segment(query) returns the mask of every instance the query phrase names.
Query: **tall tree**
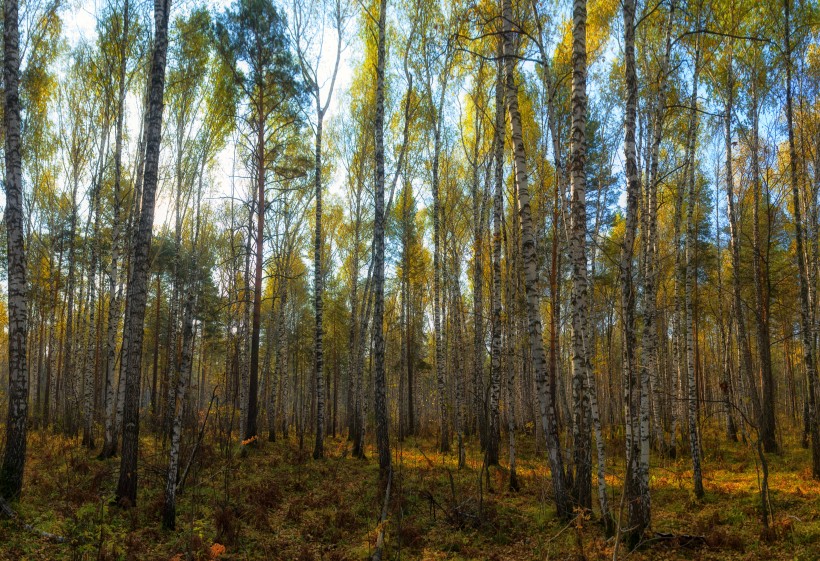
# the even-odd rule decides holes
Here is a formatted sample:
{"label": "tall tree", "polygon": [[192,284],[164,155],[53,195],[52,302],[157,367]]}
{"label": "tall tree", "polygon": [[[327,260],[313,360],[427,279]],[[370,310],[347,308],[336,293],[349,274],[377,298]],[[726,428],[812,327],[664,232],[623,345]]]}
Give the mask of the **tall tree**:
{"label": "tall tree", "polygon": [[697,204],[696,193],[696,166],[695,153],[698,125],[698,89],[701,60],[700,55],[701,44],[698,40],[695,54],[692,91],[690,102],[690,116],[687,151],[687,172],[684,179],[687,187],[686,239],[685,251],[686,259],[685,282],[685,329],[686,362],[688,386],[687,413],[690,447],[693,469],[693,482],[695,495],[700,500],[704,494],[702,476],[700,450],[700,441],[697,420],[698,398],[695,374],[696,364],[695,350],[694,285],[697,266],[695,256],[697,241],[697,231],[694,216]]}
{"label": "tall tree", "polygon": [[572,90],[571,99],[572,111],[571,144],[569,161],[571,226],[569,237],[569,249],[572,266],[573,285],[570,305],[572,325],[572,346],[573,443],[575,476],[573,480],[573,497],[577,507],[591,509],[591,467],[590,404],[589,400],[590,360],[586,337],[588,333],[588,292],[586,242],[587,223],[586,212],[586,137],[587,111],[586,77],[587,71],[586,32],[587,8],[585,0],[573,0],[572,53]]}
{"label": "tall tree", "polygon": [[547,380],[545,353],[542,335],[542,328],[536,259],[536,245],[531,214],[526,152],[524,143],[522,122],[518,101],[518,86],[515,75],[515,61],[517,54],[515,47],[517,31],[513,31],[514,21],[511,0],[502,0],[501,8],[505,93],[505,103],[510,118],[514,165],[515,189],[518,196],[518,212],[520,224],[530,350],[533,369],[538,389],[541,422],[547,445],[547,449],[552,477],[553,491],[559,517],[563,519],[570,516],[571,510],[564,478],[563,461],[556,423],[553,390]]}
{"label": "tall tree", "polygon": [[154,7],[154,44],[148,88],[148,105],[145,129],[146,133],[145,162],[138,227],[132,243],[125,324],[128,332],[127,345],[123,352],[125,367],[125,393],[124,397],[122,454],[116,496],[118,503],[125,507],[135,506],[137,497],[137,465],[139,441],[139,405],[144,321],[147,293],[149,258],[152,237],[160,151],[166,62],[168,45],[168,25],[171,0],[156,0]]}
{"label": "tall tree", "polygon": [[[314,2],[304,3],[299,1],[294,4],[294,42],[302,77],[313,100],[315,110],[314,185],[315,194],[314,271],[314,306],[315,324],[314,347],[314,372],[316,392],[316,438],[313,454],[314,460],[324,456],[323,439],[325,428],[325,417],[323,329],[323,312],[322,227],[322,185],[323,161],[322,140],[324,120],[332,98],[340,64],[349,12],[339,0],[333,0],[326,3]],[[319,66],[323,61],[325,32],[336,34],[335,49],[332,54],[333,66],[328,85],[320,77]]]}
{"label": "tall tree", "polygon": [[133,67],[129,67],[130,54],[136,41],[135,18],[131,11],[130,0],[124,0],[121,13],[111,13],[99,41],[105,46],[110,40],[113,44],[113,49],[100,48],[103,53],[113,52],[111,56],[113,60],[106,61],[109,68],[113,67],[116,74],[116,91],[114,157],[112,237],[111,255],[107,273],[108,281],[108,303],[104,392],[104,427],[103,446],[100,454],[101,458],[111,457],[116,451],[116,419],[115,376],[117,357],[117,330],[119,326],[121,302],[121,292],[118,288],[120,272],[119,265],[121,237],[121,215],[123,172],[123,148],[125,132],[126,95],[129,82],[134,73]]}
{"label": "tall tree", "polygon": [[[493,204],[492,307],[491,387],[488,408],[489,420],[485,439],[487,451],[487,464],[498,463],[499,432],[500,434],[498,395],[501,382],[502,325],[501,280],[501,233],[503,214],[504,180],[504,155],[505,133],[504,74],[501,55],[497,63],[495,86],[495,108],[492,150],[493,180],[494,191]],[[501,54],[502,45],[499,40],[497,47],[498,54]]]}
{"label": "tall tree", "polygon": [[282,145],[296,121],[296,109],[302,100],[303,88],[296,78],[298,70],[290,48],[283,16],[270,0],[237,0],[217,21],[218,47],[227,67],[233,70],[235,83],[241,93],[247,109],[243,118],[249,130],[247,134],[250,167],[252,171],[256,214],[254,260],[255,265],[247,401],[247,421],[244,428],[244,440],[257,436],[259,351],[260,341],[266,199],[266,189],[270,180],[269,173],[276,159],[282,155]]}
{"label": "tall tree", "polygon": [[391,465],[388,425],[388,413],[386,399],[384,317],[385,217],[384,188],[385,184],[384,157],[384,111],[386,44],[386,22],[387,0],[380,0],[379,4],[374,134],[375,160],[374,235],[373,253],[374,269],[374,307],[373,318],[374,378],[376,429],[377,444],[379,459],[380,476],[384,481],[389,476]]}
{"label": "tall tree", "polygon": [[804,364],[809,386],[809,417],[812,448],[812,475],[814,479],[820,479],[820,425],[817,413],[817,374],[814,353],[814,347],[808,286],[809,280],[804,247],[804,228],[801,207],[801,200],[798,173],[798,159],[794,128],[792,81],[792,59],[791,0],[784,0],[784,34],[783,39],[786,76],[786,113],[789,155],[789,180],[792,193],[796,250],[798,267],[801,331]]}
{"label": "tall tree", "polygon": [[5,193],[6,197],[5,216],[7,244],[8,286],[8,330],[9,394],[5,449],[3,463],[0,469],[0,497],[15,501],[19,496],[22,488],[27,442],[28,391],[27,346],[28,312],[26,282],[26,263],[24,234],[21,144],[21,110],[19,88],[20,54],[19,47],[18,0],[4,0],[4,81]]}
{"label": "tall tree", "polygon": [[625,388],[624,403],[626,410],[626,447],[627,469],[624,489],[628,510],[629,543],[633,546],[638,543],[650,522],[649,489],[644,487],[640,464],[641,448],[645,443],[640,432],[641,395],[640,378],[637,372],[635,318],[635,296],[633,272],[634,245],[637,232],[638,210],[641,188],[641,182],[638,168],[636,142],[636,119],[638,95],[638,82],[635,57],[636,0],[624,0],[623,7],[624,45],[626,98],[625,113],[625,140],[624,145],[626,180],[626,197],[627,201],[624,238],[622,244],[619,268],[621,292],[621,318],[623,334],[623,375]]}

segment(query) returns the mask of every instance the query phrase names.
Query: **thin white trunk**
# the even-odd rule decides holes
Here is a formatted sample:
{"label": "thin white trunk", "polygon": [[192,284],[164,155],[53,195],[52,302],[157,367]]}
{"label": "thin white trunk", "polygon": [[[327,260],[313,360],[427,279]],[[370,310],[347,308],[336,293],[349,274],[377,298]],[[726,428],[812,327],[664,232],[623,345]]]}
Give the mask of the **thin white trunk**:
{"label": "thin white trunk", "polygon": [[696,52],[692,94],[689,140],[687,155],[689,162],[686,180],[688,188],[687,203],[686,266],[685,299],[686,322],[685,326],[686,340],[686,362],[688,381],[688,424],[693,471],[693,482],[695,495],[701,499],[704,494],[702,479],[699,436],[697,422],[698,398],[695,374],[694,331],[693,302],[694,277],[696,273],[695,253],[696,249],[696,227],[693,216],[696,205],[695,190],[696,167],[695,162],[695,149],[698,124],[697,101],[700,66],[700,46]]}
{"label": "thin white trunk", "polygon": [[503,40],[503,55],[505,74],[505,100],[510,119],[515,168],[515,181],[518,198],[527,307],[527,315],[531,357],[538,391],[541,421],[546,440],[554,493],[559,518],[568,518],[571,513],[564,478],[563,462],[555,419],[554,396],[547,380],[545,352],[543,340],[536,256],[536,245],[531,215],[527,165],[521,118],[518,105],[518,87],[515,77],[515,33],[513,29],[513,14],[510,0],[502,0]]}

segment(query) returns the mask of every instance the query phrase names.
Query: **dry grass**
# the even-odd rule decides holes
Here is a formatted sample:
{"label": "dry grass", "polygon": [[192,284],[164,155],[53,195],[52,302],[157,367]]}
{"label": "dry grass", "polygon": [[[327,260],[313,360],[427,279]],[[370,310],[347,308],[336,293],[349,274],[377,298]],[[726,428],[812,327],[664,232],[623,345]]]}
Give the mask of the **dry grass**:
{"label": "dry grass", "polygon": [[[136,508],[126,511],[110,505],[119,460],[98,461],[75,440],[39,432],[32,435],[24,495],[17,507],[27,522],[70,539],[66,544],[52,544],[21,530],[9,521],[0,522],[0,559],[62,559],[207,560],[220,559],[365,560],[373,550],[381,502],[375,459],[355,460],[345,439],[327,439],[325,460],[315,462],[295,441],[257,444],[240,453],[240,444],[221,449],[215,434],[210,435],[178,505],[178,529],[164,533],[160,527],[164,457],[161,445],[148,437],[144,441],[140,475],[140,498]],[[480,482],[481,455],[473,441],[469,443],[466,468],[458,471],[455,456],[436,453],[434,439],[408,440],[394,448],[394,480],[386,538],[385,559],[456,559],[471,560],[612,559],[615,541],[605,537],[594,516],[580,516],[568,525],[556,520],[549,496],[551,487],[545,460],[531,437],[522,437],[519,442],[518,475],[523,489],[517,493],[507,492],[508,474],[505,463]],[[687,547],[685,541],[655,540],[634,552],[620,548],[618,559],[669,559],[820,560],[820,482],[810,479],[808,451],[787,440],[784,454],[769,456],[771,500],[775,519],[768,530],[760,522],[757,466],[750,447],[722,442],[717,431],[704,431],[704,481],[707,497],[697,502],[690,490],[691,471],[685,454],[675,460],[653,457],[652,488],[653,531],[703,536],[706,542]],[[619,505],[623,459],[613,458],[607,480],[613,508]]]}

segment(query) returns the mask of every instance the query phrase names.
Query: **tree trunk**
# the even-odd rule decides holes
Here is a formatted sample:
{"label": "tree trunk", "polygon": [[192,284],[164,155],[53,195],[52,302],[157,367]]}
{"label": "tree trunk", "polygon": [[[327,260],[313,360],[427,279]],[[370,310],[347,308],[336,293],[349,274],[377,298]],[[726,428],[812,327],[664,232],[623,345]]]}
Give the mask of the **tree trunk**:
{"label": "tree trunk", "polygon": [[696,176],[695,152],[698,124],[697,101],[700,66],[700,45],[696,49],[691,106],[690,126],[687,151],[688,173],[686,179],[688,190],[687,200],[686,261],[685,303],[686,317],[685,323],[686,343],[686,363],[688,378],[688,423],[691,458],[692,456],[694,493],[699,500],[705,495],[702,480],[699,436],[697,422],[698,400],[695,372],[695,348],[693,304],[694,298],[693,294],[696,271],[695,255],[697,242],[696,235],[696,225],[694,221],[694,210],[697,205],[695,186]]}
{"label": "tree trunk", "polygon": [[386,479],[391,469],[391,461],[389,440],[388,413],[386,399],[384,317],[385,217],[384,192],[385,177],[384,166],[384,104],[386,44],[386,22],[387,0],[380,0],[378,30],[377,64],[376,73],[375,144],[374,247],[374,292],[373,343],[375,350],[375,373],[374,378],[376,433],[381,481]]}
{"label": "tree trunk", "polygon": [[139,433],[140,378],[145,308],[147,296],[147,283],[156,191],[158,182],[158,170],[161,135],[166,59],[168,43],[168,27],[170,0],[156,0],[154,8],[155,27],[154,46],[150,75],[149,108],[147,118],[144,180],[138,228],[132,244],[131,274],[128,285],[127,298],[130,302],[127,312],[128,345],[124,353],[125,361],[125,389],[123,419],[123,439],[120,471],[116,494],[117,501],[124,507],[136,506],[137,490],[137,468]]}
{"label": "tree trunk", "polygon": [[757,76],[752,77],[751,111],[752,123],[751,129],[752,151],[751,157],[753,190],[753,264],[756,305],[756,320],[762,395],[760,426],[759,430],[764,450],[770,453],[777,452],[775,407],[776,402],[774,377],[773,379],[769,322],[768,266],[761,245],[759,208],[762,189],[759,164],[759,116],[757,86]]}
{"label": "tree trunk", "polygon": [[586,132],[587,109],[586,86],[586,0],[574,0],[573,7],[572,87],[571,100],[572,111],[571,142],[569,165],[571,182],[571,224],[569,238],[569,252],[572,265],[572,289],[570,307],[572,330],[572,344],[573,448],[575,476],[573,480],[573,497],[576,508],[591,509],[591,465],[590,410],[588,381],[591,362],[585,338],[588,331],[588,312],[589,304],[586,247]]}
{"label": "tree trunk", "polygon": [[649,490],[644,488],[640,462],[644,441],[640,432],[639,420],[642,391],[636,363],[635,304],[636,297],[633,279],[634,244],[636,236],[641,185],[637,162],[636,145],[636,122],[638,87],[635,59],[635,18],[636,0],[625,0],[623,4],[626,97],[625,118],[625,140],[624,147],[627,184],[627,199],[625,232],[620,260],[621,312],[623,331],[623,373],[625,388],[624,402],[626,409],[626,447],[627,469],[624,490],[628,507],[628,541],[631,547],[638,543],[650,522],[650,505]]}
{"label": "tree trunk", "polygon": [[[664,452],[665,443],[660,413],[662,400],[659,384],[657,295],[658,287],[658,266],[657,229],[658,191],[660,187],[659,168],[659,155],[663,132],[670,57],[671,53],[671,32],[674,19],[675,2],[670,7],[666,30],[665,50],[662,58],[653,118],[652,139],[649,157],[649,173],[646,198],[647,204],[645,223],[647,230],[644,237],[644,334],[642,340],[642,354],[645,358],[642,370],[643,385],[652,389],[654,401],[652,424],[658,449]],[[648,475],[649,447],[644,450],[646,457],[642,459],[642,463],[647,469]],[[647,435],[651,432],[647,426]]]}
{"label": "tree trunk", "polygon": [[174,392],[175,397],[171,420],[169,459],[162,515],[162,525],[165,530],[175,530],[176,512],[176,495],[179,471],[180,444],[185,401],[192,374],[195,335],[194,320],[196,313],[196,305],[200,287],[197,279],[198,245],[200,226],[200,212],[202,188],[200,175],[200,183],[195,206],[196,218],[192,250],[192,262],[182,284],[185,288],[186,299],[183,306],[182,329],[182,351],[177,370],[178,378]]}
{"label": "tree trunk", "polygon": [[[434,118],[434,141],[432,171],[433,222],[434,251],[433,260],[433,276],[435,363],[438,390],[440,437],[439,450],[444,453],[450,451],[449,417],[445,373],[445,344],[443,340],[442,329],[441,309],[443,305],[443,298],[441,292],[441,277],[442,259],[440,218],[441,212],[439,185],[439,163],[441,147],[441,130],[443,117],[441,111],[443,104],[439,103],[437,112]],[[444,88],[442,84],[441,99],[444,100]]]}
{"label": "tree trunk", "polygon": [[258,386],[260,337],[263,270],[263,251],[266,204],[265,199],[266,173],[265,161],[266,147],[265,126],[261,125],[257,148],[259,160],[257,164],[256,191],[257,200],[256,205],[257,219],[256,230],[255,267],[250,354],[250,369],[248,379],[248,396],[247,415],[244,436],[245,441],[258,436]]}
{"label": "tree trunk", "polygon": [[735,208],[731,125],[734,103],[734,81],[730,63],[730,67],[728,75],[726,104],[724,110],[724,125],[726,156],[726,185],[727,207],[730,235],[730,246],[733,276],[733,290],[734,308],[741,359],[739,364],[741,377],[747,384],[755,421],[759,423],[762,418],[762,410],[756,383],[754,376],[750,342],[748,337],[741,296],[740,261],[740,233],[738,225],[739,216]]}
{"label": "tree trunk", "polygon": [[808,274],[804,248],[803,229],[797,167],[797,155],[795,143],[791,79],[792,72],[791,47],[790,0],[784,0],[785,21],[784,40],[784,51],[786,59],[786,102],[790,171],[790,180],[792,195],[797,260],[798,264],[801,329],[804,362],[809,385],[809,412],[808,416],[812,445],[812,475],[814,479],[820,479],[820,424],[817,417],[817,375],[814,354],[813,335],[808,288]]}
{"label": "tree trunk", "polygon": [[538,276],[536,265],[536,247],[531,215],[527,165],[520,112],[518,106],[518,86],[515,80],[515,52],[511,0],[502,0],[503,38],[503,54],[505,73],[505,97],[511,125],[515,170],[515,181],[518,198],[526,295],[529,338],[533,369],[538,388],[541,421],[546,440],[556,504],[559,517],[565,519],[572,515],[565,486],[563,462],[555,420],[554,395],[546,378],[546,364],[542,330]]}
{"label": "tree trunk", "polygon": [[[498,456],[497,443],[499,416],[496,391],[496,403],[493,407],[493,389],[500,385],[502,370],[502,349],[501,234],[503,211],[503,154],[505,130],[505,116],[502,60],[499,56],[497,64],[497,76],[495,84],[495,123],[493,139],[493,182],[494,188],[493,205],[492,255],[491,334],[492,338],[491,357],[491,394],[490,419],[487,442],[488,465],[494,440]],[[511,491],[518,491],[519,485],[516,470],[514,403],[514,369],[510,367],[507,379],[507,416],[508,420],[510,476],[509,487]]]}
{"label": "tree trunk", "polygon": [[[495,86],[495,122],[492,148],[493,152],[494,213],[493,220],[493,279],[491,380],[488,409],[489,421],[485,438],[486,443],[487,465],[498,465],[500,428],[499,424],[499,398],[501,379],[501,312],[501,222],[503,214],[503,190],[505,122],[504,90],[502,57],[498,56],[497,75]],[[502,48],[499,41],[498,50]]]}
{"label": "tree trunk", "polygon": [[94,190],[92,206],[94,215],[93,240],[89,265],[88,280],[89,291],[88,300],[88,343],[86,351],[86,359],[84,371],[83,390],[83,429],[82,444],[90,449],[94,448],[93,432],[94,420],[95,361],[97,349],[97,338],[95,332],[95,320],[97,307],[96,296],[97,251],[96,243],[98,239],[100,217],[98,185],[96,185]]}
{"label": "tree trunk", "polygon": [[28,375],[26,359],[28,313],[27,306],[25,242],[24,236],[21,143],[21,108],[18,88],[20,56],[19,47],[18,0],[4,0],[4,109],[5,139],[5,186],[6,202],[5,215],[7,242],[8,318],[8,365],[9,369],[8,408],[5,449],[2,467],[0,471],[0,497],[9,500],[15,500],[20,496],[26,453],[26,444],[28,401]]}
{"label": "tree trunk", "polygon": [[324,454],[323,441],[325,425],[325,401],[323,375],[323,299],[322,290],[323,278],[321,262],[322,242],[322,183],[321,179],[322,169],[321,149],[322,137],[322,124],[323,116],[321,110],[318,106],[318,96],[317,99],[317,109],[318,117],[315,140],[315,158],[314,179],[316,212],[315,217],[314,262],[314,297],[315,309],[314,360],[316,387],[316,439],[313,454],[314,459],[323,458]]}

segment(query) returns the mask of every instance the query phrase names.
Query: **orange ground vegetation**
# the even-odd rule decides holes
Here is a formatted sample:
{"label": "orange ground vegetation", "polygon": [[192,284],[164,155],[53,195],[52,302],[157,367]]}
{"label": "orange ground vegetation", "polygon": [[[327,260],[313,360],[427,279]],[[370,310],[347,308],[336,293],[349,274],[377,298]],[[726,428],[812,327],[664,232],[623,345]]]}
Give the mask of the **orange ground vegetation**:
{"label": "orange ground vegetation", "polygon": [[[297,441],[223,445],[215,433],[208,435],[179,499],[177,531],[164,533],[160,525],[165,458],[162,443],[144,437],[140,463],[140,491],[138,507],[124,511],[110,504],[118,467],[118,459],[99,461],[76,440],[36,431],[30,441],[24,495],[16,507],[22,520],[42,530],[66,537],[66,543],[53,543],[8,520],[0,521],[0,559],[195,560],[265,559],[338,561],[367,559],[374,549],[382,501],[373,449],[367,461],[350,457],[350,444],[343,439],[327,439],[325,460],[313,461],[307,448],[300,450]],[[593,515],[580,515],[568,524],[556,519],[550,499],[550,479],[542,451],[531,436],[521,436],[518,443],[520,492],[508,492],[506,458],[482,478],[482,456],[471,438],[465,468],[458,471],[455,456],[437,454],[433,437],[394,443],[394,475],[386,534],[385,559],[535,560],[550,559],[612,560],[615,540],[605,536]],[[654,457],[651,475],[653,532],[697,536],[696,540],[652,538],[638,551],[629,552],[619,543],[618,559],[659,559],[820,560],[820,482],[810,479],[809,454],[795,441],[786,441],[782,455],[769,455],[770,497],[775,517],[767,530],[760,521],[759,466],[749,445],[723,443],[718,430],[703,431],[705,500],[697,501],[692,494],[686,454],[673,460]],[[607,476],[611,506],[618,512],[623,463],[616,441],[609,443],[610,467]]]}

